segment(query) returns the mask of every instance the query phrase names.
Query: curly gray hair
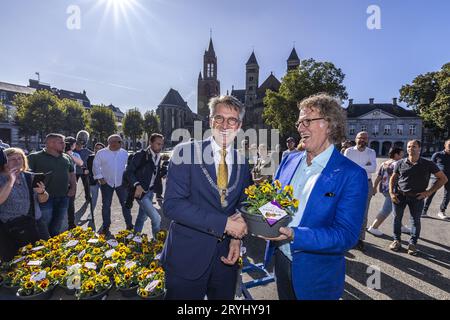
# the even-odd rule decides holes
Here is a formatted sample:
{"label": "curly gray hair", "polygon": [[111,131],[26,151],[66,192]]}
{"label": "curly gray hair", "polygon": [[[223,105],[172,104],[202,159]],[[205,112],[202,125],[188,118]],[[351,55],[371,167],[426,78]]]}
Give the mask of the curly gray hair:
{"label": "curly gray hair", "polygon": [[311,109],[313,108],[319,111],[319,114],[328,122],[330,130],[329,137],[330,141],[334,144],[340,143],[345,139],[346,127],[346,114],[342,107],[337,99],[325,93],[320,93],[311,96],[302,100],[298,105],[299,110],[306,109]]}

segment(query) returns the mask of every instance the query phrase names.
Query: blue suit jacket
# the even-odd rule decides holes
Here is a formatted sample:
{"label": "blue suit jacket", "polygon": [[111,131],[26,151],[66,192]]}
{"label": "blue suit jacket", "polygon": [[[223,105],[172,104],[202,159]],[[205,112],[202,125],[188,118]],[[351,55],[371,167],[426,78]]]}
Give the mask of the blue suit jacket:
{"label": "blue suit jacket", "polygon": [[[228,204],[227,208],[222,208],[218,191],[212,187],[203,173],[200,164],[194,162],[194,143],[200,144],[202,154],[212,159],[211,140],[191,142],[179,145],[175,149],[169,165],[163,212],[172,221],[161,259],[163,266],[168,272],[172,272],[185,279],[194,280],[202,276],[212,261],[219,240],[223,236],[228,216],[235,214],[241,203],[245,199],[244,190],[250,184],[251,178],[248,163],[243,160],[243,164],[237,164],[238,153],[234,150],[234,163],[229,183],[231,187],[238,178],[237,188],[231,192],[227,198]],[[217,180],[214,162],[203,165],[211,176],[213,183]],[[238,166],[241,166],[240,176],[237,176]],[[230,238],[226,237],[223,241],[229,242]]]}
{"label": "blue suit jacket", "polygon": [[[294,242],[290,245],[293,258],[292,265],[293,286],[298,299],[318,300],[333,299],[339,299],[342,295],[344,289],[345,275],[345,253],[355,245],[359,237],[365,211],[368,189],[367,174],[362,168],[342,155],[335,148],[329,161],[317,181],[311,193],[299,226],[293,228],[295,233]],[[306,153],[291,153],[283,160],[277,172],[276,178],[284,185],[290,184],[296,170]],[[276,243],[270,243],[270,248],[272,252]],[[297,188],[303,186],[293,186]]]}

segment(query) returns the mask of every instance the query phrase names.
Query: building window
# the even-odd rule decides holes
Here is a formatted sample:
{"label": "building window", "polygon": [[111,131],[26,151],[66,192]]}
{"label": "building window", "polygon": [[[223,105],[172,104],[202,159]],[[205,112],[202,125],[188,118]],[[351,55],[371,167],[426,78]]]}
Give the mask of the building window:
{"label": "building window", "polygon": [[374,125],[373,129],[373,133],[374,135],[378,135],[379,133],[379,125]]}
{"label": "building window", "polygon": [[253,91],[253,86],[249,86],[249,91]]}
{"label": "building window", "polygon": [[253,81],[254,79],[253,75],[252,77],[251,75],[249,78],[249,81]]}
{"label": "building window", "polygon": [[355,126],[354,125],[350,125],[349,128],[349,135],[354,135],[355,133]]}
{"label": "building window", "polygon": [[390,125],[385,125],[384,128],[384,135],[390,135],[391,127]]}
{"label": "building window", "polygon": [[403,125],[397,125],[397,135],[403,135]]}
{"label": "building window", "polygon": [[213,77],[214,71],[214,65],[212,64],[207,64],[207,77],[209,78]]}
{"label": "building window", "polygon": [[409,134],[412,135],[416,135],[416,125],[412,124],[414,125],[410,125],[409,128]]}
{"label": "building window", "polygon": [[2,92],[4,91],[0,92],[0,101],[6,102],[5,101],[7,100],[7,96],[6,92]]}
{"label": "building window", "polygon": [[367,126],[366,125],[362,125],[361,127],[361,131],[367,131]]}

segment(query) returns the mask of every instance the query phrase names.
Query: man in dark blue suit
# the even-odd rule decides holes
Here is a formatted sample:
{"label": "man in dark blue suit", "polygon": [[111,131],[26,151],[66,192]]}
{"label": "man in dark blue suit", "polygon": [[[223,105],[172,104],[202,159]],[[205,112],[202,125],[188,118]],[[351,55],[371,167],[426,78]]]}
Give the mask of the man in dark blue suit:
{"label": "man in dark blue suit", "polygon": [[268,254],[275,253],[275,271],[279,299],[299,299],[318,300],[339,299],[343,293],[345,276],[345,253],[355,245],[358,239],[364,216],[368,189],[367,172],[350,160],[341,155],[333,144],[340,143],[345,135],[345,116],[338,101],[325,94],[321,94],[304,99],[299,105],[300,115],[296,125],[306,152],[292,153],[283,159],[276,176],[283,185],[293,185],[294,197],[299,199],[299,207],[288,227],[280,229],[281,235],[271,241]]}
{"label": "man in dark blue suit", "polygon": [[205,299],[233,299],[238,273],[237,261],[240,255],[241,238],[247,234],[247,224],[237,211],[244,198],[244,190],[250,183],[250,170],[245,160],[233,147],[233,142],[238,131],[241,127],[245,111],[244,106],[233,96],[221,96],[210,100],[210,124],[212,131],[212,137],[203,141],[194,141],[176,146],[169,166],[163,212],[172,221],[161,259],[166,275],[167,299]]}

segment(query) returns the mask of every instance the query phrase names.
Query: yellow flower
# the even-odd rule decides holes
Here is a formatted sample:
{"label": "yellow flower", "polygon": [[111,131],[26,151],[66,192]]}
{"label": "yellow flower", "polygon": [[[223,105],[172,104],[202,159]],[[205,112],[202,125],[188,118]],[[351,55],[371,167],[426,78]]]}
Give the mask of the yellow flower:
{"label": "yellow flower", "polygon": [[275,186],[277,190],[281,190],[282,186],[280,181],[279,180],[275,180],[274,183]]}
{"label": "yellow flower", "polygon": [[45,280],[42,280],[38,286],[43,290],[45,290],[49,285],[49,280],[47,279],[43,279]]}
{"label": "yellow flower", "polygon": [[245,189],[244,193],[250,197],[250,198],[254,198],[255,196],[256,186],[254,185],[253,185],[249,186],[249,187]]}
{"label": "yellow flower", "polygon": [[293,199],[292,203],[293,207],[297,209],[299,204],[299,200],[297,199]]}
{"label": "yellow flower", "polygon": [[101,253],[101,252],[100,248],[94,248],[92,252],[94,255],[97,255]]}
{"label": "yellow flower", "polygon": [[115,251],[112,255],[112,259],[115,260],[117,260],[121,258],[121,254],[119,252]]}
{"label": "yellow flower", "polygon": [[34,287],[34,282],[31,281],[27,281],[24,285],[25,289],[30,289]]}
{"label": "yellow flower", "polygon": [[286,207],[290,205],[291,203],[292,202],[288,199],[283,199],[279,201],[279,203],[282,207]]}
{"label": "yellow flower", "polygon": [[292,196],[293,192],[293,187],[290,185],[288,185],[284,187],[284,192],[287,194]]}
{"label": "yellow flower", "polygon": [[84,291],[91,292],[92,292],[95,286],[95,283],[91,280],[89,280],[84,283],[83,284],[82,286]]}
{"label": "yellow flower", "polygon": [[272,192],[273,191],[273,187],[268,183],[266,183],[262,185],[261,190],[263,193],[267,194]]}
{"label": "yellow flower", "polygon": [[144,298],[147,298],[149,294],[148,295],[148,291],[142,288],[140,288],[139,291],[138,290],[140,296]]}

